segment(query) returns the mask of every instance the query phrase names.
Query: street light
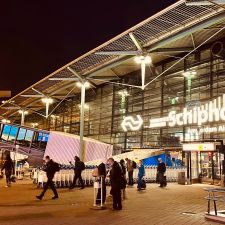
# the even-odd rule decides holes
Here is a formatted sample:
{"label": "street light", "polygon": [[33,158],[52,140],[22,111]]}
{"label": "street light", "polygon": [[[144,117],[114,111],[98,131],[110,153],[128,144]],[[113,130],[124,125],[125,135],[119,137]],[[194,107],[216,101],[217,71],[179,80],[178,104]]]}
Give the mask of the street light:
{"label": "street light", "polygon": [[45,97],[41,99],[42,101],[46,106],[46,119],[48,116],[49,108],[50,104],[54,103],[53,102],[53,99],[49,97]]}

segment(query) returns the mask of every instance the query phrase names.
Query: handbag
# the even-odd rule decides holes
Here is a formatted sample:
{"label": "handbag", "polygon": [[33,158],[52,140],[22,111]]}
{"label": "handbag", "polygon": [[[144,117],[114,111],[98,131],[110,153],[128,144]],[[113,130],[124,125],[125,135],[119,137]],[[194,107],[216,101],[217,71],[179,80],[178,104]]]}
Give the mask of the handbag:
{"label": "handbag", "polygon": [[98,177],[99,176],[98,169],[97,167],[93,170],[92,175],[94,177]]}

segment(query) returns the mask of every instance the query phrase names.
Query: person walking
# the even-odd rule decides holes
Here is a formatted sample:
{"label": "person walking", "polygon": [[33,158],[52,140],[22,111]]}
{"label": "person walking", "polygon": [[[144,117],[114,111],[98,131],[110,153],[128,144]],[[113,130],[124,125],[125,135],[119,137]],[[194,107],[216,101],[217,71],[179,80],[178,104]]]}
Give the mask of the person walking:
{"label": "person walking", "polygon": [[163,162],[161,158],[159,158],[158,161],[157,174],[160,185],[159,187],[162,188],[166,186],[166,181],[164,175],[166,171],[166,167],[164,162]]}
{"label": "person walking", "polygon": [[[100,205],[101,203],[101,189],[102,188],[102,192],[103,196],[102,203],[105,204],[106,196],[106,182],[105,184],[106,175],[107,171],[106,173],[106,167],[104,163],[102,162],[103,163],[99,164],[98,169],[98,179],[100,179],[100,181],[101,182],[101,176],[102,178],[102,187],[101,188],[98,189],[98,191],[96,199],[96,205]],[[100,183],[100,186],[101,184],[101,183]]]}
{"label": "person walking", "polygon": [[122,178],[121,188],[122,192],[123,200],[127,199],[126,198],[126,186],[127,182],[126,177],[126,169],[125,162],[122,158],[120,161],[120,165],[122,172],[123,177]]}
{"label": "person walking", "polygon": [[139,161],[138,172],[138,183],[137,188],[139,192],[142,188],[142,179],[145,175],[145,169],[143,163],[143,161],[141,160]]}
{"label": "person walking", "polygon": [[122,171],[119,165],[113,158],[109,158],[108,161],[108,162],[111,167],[110,174],[111,192],[111,193],[113,197],[113,210],[122,210],[121,193],[121,189],[122,175],[123,177]]}
{"label": "person walking", "polygon": [[11,175],[14,174],[14,165],[12,160],[9,154],[7,154],[6,157],[6,161],[5,161],[3,166],[1,170],[1,173],[4,169],[5,170],[6,182],[6,186],[4,187],[10,187],[11,185]]}
{"label": "person walking", "polygon": [[128,184],[129,186],[133,186],[134,182],[133,181],[133,173],[134,169],[133,166],[133,162],[129,159],[127,158],[125,159],[127,164],[128,178]]}
{"label": "person walking", "polygon": [[49,186],[51,188],[54,194],[55,195],[51,198],[54,199],[58,199],[58,194],[53,181],[54,176],[56,172],[60,170],[58,163],[54,162],[49,156],[46,156],[45,159],[45,166],[44,170],[46,173],[47,177],[47,181],[42,192],[39,196],[36,196],[37,199],[42,200],[43,197]]}
{"label": "person walking", "polygon": [[[75,158],[74,173],[74,177],[72,185],[71,184],[70,189],[74,189],[77,181],[78,179],[81,186],[80,190],[81,189],[84,189],[84,183],[81,175],[83,170],[85,170],[85,165],[80,159],[78,156],[75,156],[74,160]],[[71,161],[70,164],[72,165]]]}

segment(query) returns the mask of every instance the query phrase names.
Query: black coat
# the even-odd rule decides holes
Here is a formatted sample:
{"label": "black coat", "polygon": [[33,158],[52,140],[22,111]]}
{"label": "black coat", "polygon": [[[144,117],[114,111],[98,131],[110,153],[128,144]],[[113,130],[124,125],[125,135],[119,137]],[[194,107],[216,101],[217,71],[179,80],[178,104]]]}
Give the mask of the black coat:
{"label": "black coat", "polygon": [[122,184],[123,176],[122,170],[120,166],[117,162],[113,162],[115,163],[112,166],[112,168],[110,172],[110,180],[112,188],[112,193],[114,190],[121,189]]}
{"label": "black coat", "polygon": [[157,169],[158,172],[161,173],[165,173],[166,171],[166,167],[164,162],[160,163],[159,162]]}
{"label": "black coat", "polygon": [[6,160],[2,168],[3,171],[5,168],[5,172],[6,176],[8,174],[14,173],[14,165],[12,160],[10,159],[11,160]]}
{"label": "black coat", "polygon": [[44,170],[46,173],[48,179],[51,180],[53,179],[56,172],[55,169],[55,162],[52,160],[50,160],[50,161],[46,163]]}
{"label": "black coat", "polygon": [[99,176],[103,176],[106,177],[106,167],[104,163],[100,163],[102,164],[99,164],[98,168],[98,172]]}

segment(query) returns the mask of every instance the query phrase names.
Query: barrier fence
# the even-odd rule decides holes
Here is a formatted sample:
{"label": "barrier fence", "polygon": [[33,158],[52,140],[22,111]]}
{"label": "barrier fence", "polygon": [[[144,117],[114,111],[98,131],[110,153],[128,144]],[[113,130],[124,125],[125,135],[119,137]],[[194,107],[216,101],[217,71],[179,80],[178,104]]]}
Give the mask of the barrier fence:
{"label": "barrier fence", "polygon": [[[58,173],[57,171],[54,177],[54,180],[56,187],[61,188],[68,187],[72,184],[74,176],[74,170],[72,169],[61,169]],[[178,173],[181,172],[185,172],[187,168],[183,167],[167,167],[166,174],[165,174],[167,178],[167,182],[177,182],[178,180]],[[45,172],[39,169],[36,169],[33,173],[34,184],[35,183],[36,183],[38,187],[43,187],[47,180],[47,177]],[[152,166],[149,166],[145,167],[145,173],[144,180],[148,183],[152,183],[156,182],[157,168],[158,167]],[[95,181],[95,177],[92,176],[93,171],[94,167],[90,168],[87,168],[82,172],[82,176],[85,186],[92,186]],[[133,177],[134,179],[134,183],[138,183],[137,182],[138,169],[134,169]],[[106,183],[108,186],[110,182],[108,176],[106,179]],[[77,185],[79,185],[78,182]],[[128,175],[127,178],[128,180]]]}

